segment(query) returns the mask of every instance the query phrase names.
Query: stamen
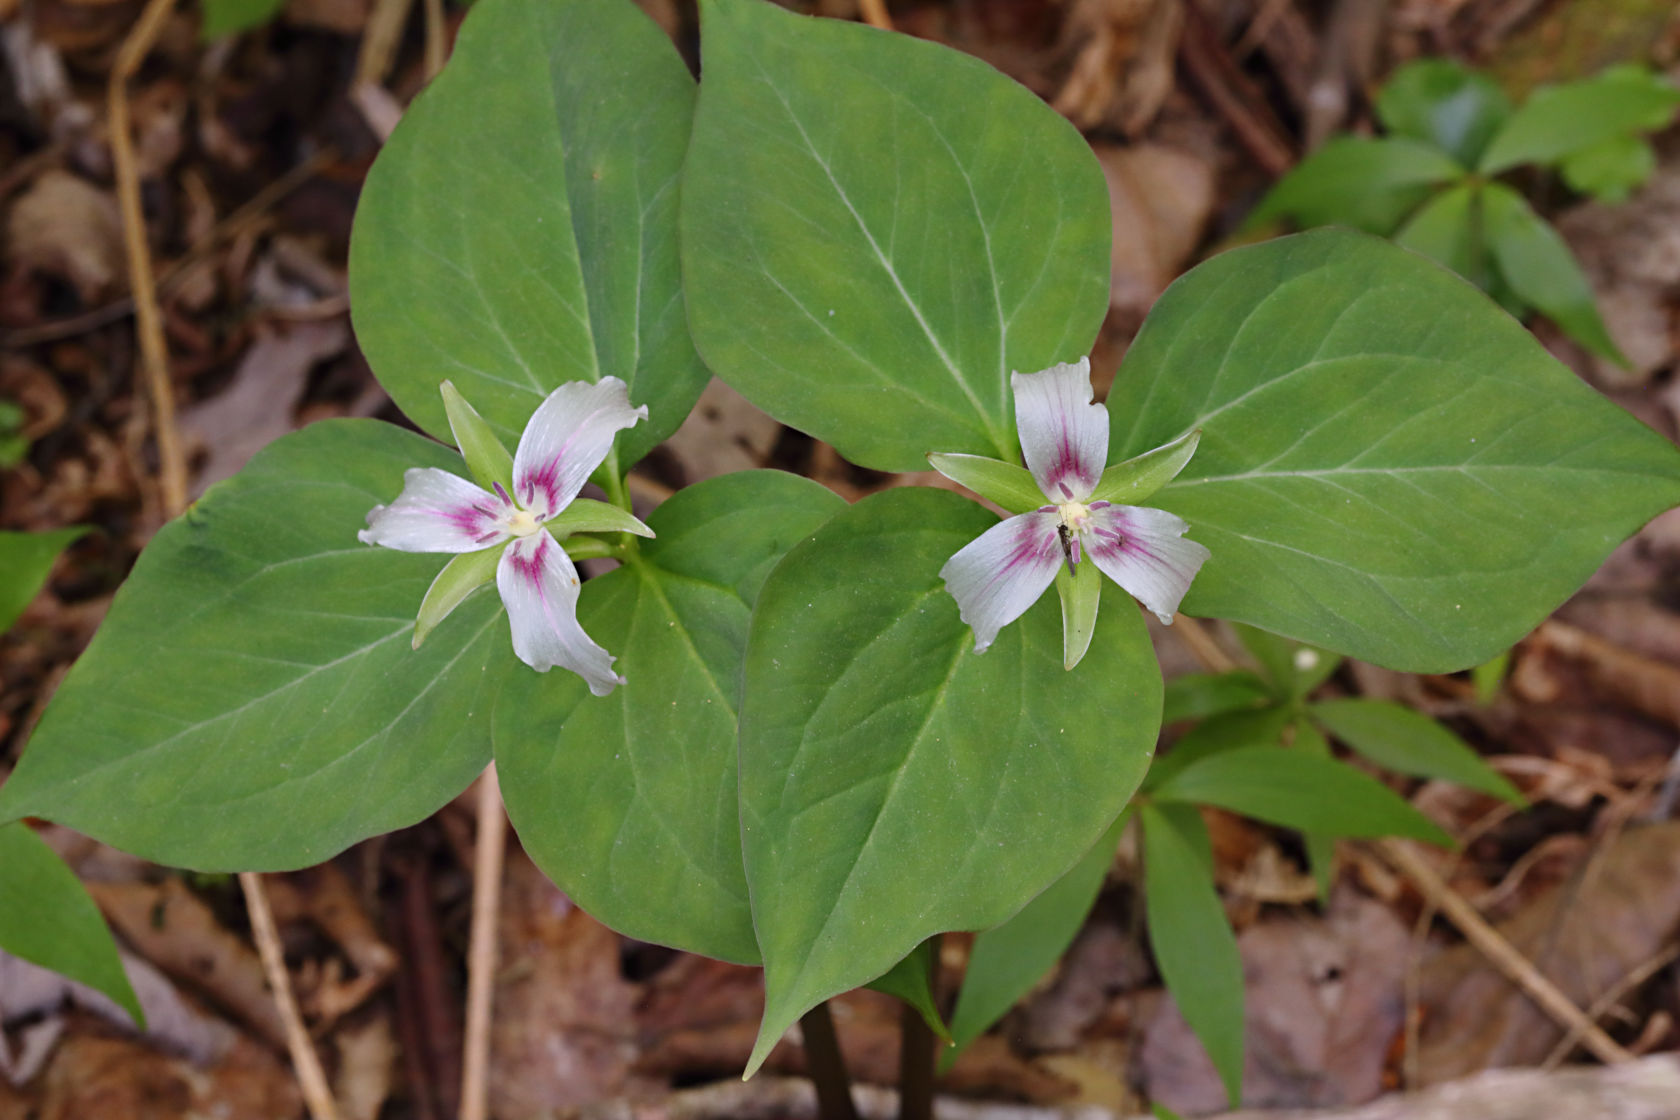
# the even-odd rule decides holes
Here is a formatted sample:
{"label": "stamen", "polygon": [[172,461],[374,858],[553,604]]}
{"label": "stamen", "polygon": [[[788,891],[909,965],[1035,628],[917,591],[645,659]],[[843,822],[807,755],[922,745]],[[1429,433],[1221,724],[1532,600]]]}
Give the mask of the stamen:
{"label": "stamen", "polygon": [[493,488],[503,501],[509,504],[513,504],[511,499],[498,480],[498,482],[493,482]]}
{"label": "stamen", "polygon": [[1065,481],[1060,481],[1058,486],[1064,498],[1071,501],[1073,497],[1073,492]]}

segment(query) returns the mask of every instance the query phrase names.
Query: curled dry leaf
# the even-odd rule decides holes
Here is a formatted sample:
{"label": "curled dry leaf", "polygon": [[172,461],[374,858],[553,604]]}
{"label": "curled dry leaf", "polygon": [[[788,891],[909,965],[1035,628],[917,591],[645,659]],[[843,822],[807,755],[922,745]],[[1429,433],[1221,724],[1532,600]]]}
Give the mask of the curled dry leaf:
{"label": "curled dry leaf", "polygon": [[239,1019],[278,1051],[285,1048],[285,1036],[256,951],[218,922],[210,909],[176,877],[157,883],[88,883],[89,889],[105,915],[136,951],[178,980],[191,985]]}
{"label": "curled dry leaf", "polygon": [[1109,186],[1113,228],[1111,305],[1119,317],[1135,327],[1171,281],[1179,275],[1199,243],[1215,203],[1214,167],[1200,156],[1179,148],[1148,143],[1125,147],[1098,145],[1094,149]]}
{"label": "curled dry leaf", "polygon": [[107,192],[64,170],[46,170],[13,204],[7,222],[6,263],[21,270],[36,270],[62,279],[73,285],[84,304],[92,304],[117,288],[125,268],[121,223],[114,198]]}

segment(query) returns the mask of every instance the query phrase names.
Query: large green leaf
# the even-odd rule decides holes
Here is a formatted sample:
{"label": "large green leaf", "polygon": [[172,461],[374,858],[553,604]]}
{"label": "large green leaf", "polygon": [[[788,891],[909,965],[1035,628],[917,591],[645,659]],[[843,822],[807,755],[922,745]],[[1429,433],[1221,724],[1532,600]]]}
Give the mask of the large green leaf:
{"label": "large green leaf", "polygon": [[318,863],[360,839],[419,821],[458,793],[490,759],[488,705],[509,671],[528,672],[514,660],[504,616],[494,593],[479,592],[455,611],[418,652],[410,648],[415,612],[445,557],[402,553],[360,544],[355,536],[370,508],[396,497],[406,468],[430,466],[465,472],[460,456],[422,437],[370,420],[321,422],[269,445],[236,477],[219,485],[154,538],[123,585],[94,640],[61,685],[11,779],[0,790],[0,822],[29,814],[51,819],[157,862],[200,869],[285,869]]}
{"label": "large green leaf", "polygon": [[87,531],[82,526],[39,532],[0,531],[0,633],[8,630],[39,592],[50,574],[54,563],[67,546]]}
{"label": "large green leaf", "polygon": [[1514,642],[1582,583],[1614,545],[1680,499],[1680,451],[1581,383],[1516,323],[1466,283],[1415,254],[1355,233],[1330,229],[1223,253],[1178,281],[1158,302],[1128,354],[1108,402],[1116,435],[1110,457],[1115,460],[1201,427],[1201,445],[1186,471],[1150,500],[1183,516],[1211,553],[1183,604],[1186,613],[1236,619],[1331,650],[1409,671],[1454,670],[1483,661]]}
{"label": "large green leaf", "polygon": [[1482,154],[1479,170],[1489,176],[1523,163],[1548,163],[1622,134],[1657,130],[1669,123],[1680,100],[1680,89],[1642,66],[1614,66],[1596,77],[1537,90],[1506,122]]}
{"label": "large green leaf", "polygon": [[125,1009],[138,1025],[144,1026],[144,1015],[119,959],[115,943],[98,910],[74,874],[26,824],[18,822],[0,826],[0,949],[103,992]]}
{"label": "large green leaf", "polygon": [[1151,946],[1161,975],[1179,1010],[1212,1059],[1233,1105],[1240,1100],[1244,1057],[1244,976],[1239,950],[1215,888],[1210,837],[1198,812],[1191,806],[1145,803],[1139,813],[1143,833],[1145,910]]}
{"label": "large green leaf", "polygon": [[755,1068],[784,1030],[814,1003],[880,975],[935,931],[988,928],[1004,921],[1077,862],[1118,815],[1147,767],[1162,703],[1159,673],[1136,604],[1106,580],[1094,640],[1076,671],[1062,670],[1060,611],[1048,593],[981,656],[937,574],[947,558],[995,522],[987,512],[947,491],[899,488],[871,497],[834,518],[777,566],[760,595],[748,639],[740,736],[743,847],[767,986],[766,1014],[750,1068]]}
{"label": "large green leaf", "polygon": [[649,419],[619,437],[620,463],[628,465],[677,428],[697,398],[706,378],[687,334],[677,258],[678,180],[692,119],[694,82],[667,37],[628,0],[480,0],[464,23],[447,68],[408,110],[376,161],[362,191],[351,247],[352,308],[358,339],[380,381],[407,415],[442,439],[449,431],[437,384],[449,378],[512,446],[542,397],[562,382],[612,375],[627,381],[633,403],[649,405]]}
{"label": "large green leaf", "polygon": [[1376,98],[1375,108],[1385,127],[1392,133],[1425,141],[1450,155],[1466,168],[1474,166],[1478,156],[1511,112],[1510,100],[1493,79],[1446,59],[1423,59],[1407,64],[1391,75]]}
{"label": "large green leaf", "polygon": [[1212,805],[1283,826],[1341,837],[1403,836],[1450,846],[1450,837],[1392,790],[1344,763],[1308,752],[1278,747],[1245,747],[1208,756],[1176,773],[1153,789],[1152,797],[1162,802]]}
{"label": "large green leaf", "polygon": [[1036,371],[1086,354],[1106,310],[1110,245],[1109,206],[1103,176],[1081,135],[1036,96],[983,63],[940,45],[851,23],[801,17],[761,0],[703,0],[703,81],[683,188],[683,267],[692,330],[706,361],[721,377],[770,414],[829,442],[857,463],[886,470],[923,470],[928,452],[963,452],[1017,458],[1010,373]]}
{"label": "large green leaf", "polygon": [[1122,814],[1082,860],[1005,923],[976,935],[951,1022],[951,1046],[940,1058],[941,1069],[949,1069],[964,1048],[983,1033],[1041,981],[1074,940],[1098,897],[1130,812]]}
{"label": "large green leaf", "polygon": [[1348,225],[1374,233],[1388,234],[1439,185],[1462,176],[1464,170],[1436,147],[1403,137],[1383,138],[1351,137],[1333,138],[1281,178],[1246,220],[1249,228],[1288,216],[1301,226]]}
{"label": "large green leaf", "polygon": [[1522,795],[1456,735],[1435,720],[1396,703],[1362,698],[1341,698],[1313,704],[1310,715],[1351,748],[1395,773],[1446,780],[1522,805]]}
{"label": "large green leaf", "polygon": [[1142,786],[1145,792],[1154,790],[1179,772],[1209,756],[1246,747],[1277,746],[1292,717],[1292,709],[1283,703],[1262,707],[1252,707],[1213,714],[1174,740],[1166,752],[1153,760]]}
{"label": "large green leaf", "polygon": [[1597,308],[1592,291],[1562,236],[1534,212],[1520,195],[1501,183],[1488,183],[1481,194],[1487,244],[1505,285],[1525,302],[1539,310],[1589,350],[1616,361],[1626,362],[1610,336]]}
{"label": "large green leaf", "polygon": [[594,916],[630,936],[745,964],[759,961],[742,864],[737,799],[736,730],[740,666],[751,604],[775,560],[845,504],[818,484],[783,472],[755,471],[726,475],[683,490],[647,518],[658,535],[623,567],[584,585],[578,614],[588,634],[620,658],[614,668],[628,680],[607,699],[593,698],[582,679],[570,674],[517,674],[498,699],[494,723],[495,749],[508,811],[526,849],[552,879]]}

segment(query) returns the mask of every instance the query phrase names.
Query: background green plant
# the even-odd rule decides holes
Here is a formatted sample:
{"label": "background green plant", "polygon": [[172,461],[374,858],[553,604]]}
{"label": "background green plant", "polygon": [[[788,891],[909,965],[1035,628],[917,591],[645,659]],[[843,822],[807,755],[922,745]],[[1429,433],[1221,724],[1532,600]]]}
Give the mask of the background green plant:
{"label": "background green plant", "polygon": [[1655,169],[1653,149],[1643,135],[1668,125],[1680,100],[1680,90],[1641,65],[1617,65],[1594,77],[1538,89],[1518,108],[1491,78],[1444,59],[1426,59],[1399,68],[1375,98],[1376,115],[1387,131],[1384,137],[1338,136],[1304,159],[1275,185],[1249,218],[1250,229],[1288,217],[1303,227],[1343,224],[1385,236],[1441,262],[1476,283],[1515,314],[1537,309],[1590,351],[1623,362],[1599,315],[1590,289],[1562,238],[1511,185],[1498,179],[1524,167],[1556,172],[1571,189],[1609,202],[1621,201]]}
{"label": "background green plant", "polygon": [[1236,629],[1257,668],[1175,677],[1165,685],[1163,724],[1194,722],[1152,766],[1128,812],[1079,865],[1002,926],[977,934],[951,1023],[954,1046],[942,1059],[945,1066],[1038,983],[1072,942],[1097,898],[1127,817],[1139,821],[1143,856],[1142,897],[1150,943],[1163,981],[1217,1068],[1233,1106],[1240,1101],[1244,1054],[1244,981],[1238,947],[1216,889],[1209,836],[1198,806],[1213,806],[1302,832],[1309,864],[1326,902],[1337,839],[1394,835],[1450,846],[1450,837],[1383,785],[1330,754],[1331,737],[1372,763],[1400,775],[1447,780],[1521,805],[1521,794],[1450,730],[1424,715],[1392,702],[1356,698],[1310,699],[1311,693],[1337,670],[1341,657],[1240,625]]}

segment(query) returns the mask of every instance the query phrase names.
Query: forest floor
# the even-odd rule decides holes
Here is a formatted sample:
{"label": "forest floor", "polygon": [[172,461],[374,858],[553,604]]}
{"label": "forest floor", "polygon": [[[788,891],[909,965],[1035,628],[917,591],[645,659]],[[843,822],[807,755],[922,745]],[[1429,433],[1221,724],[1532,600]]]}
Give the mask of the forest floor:
{"label": "forest floor", "polygon": [[[0,403],[0,529],[92,525],[0,648],[0,780],[140,551],[165,518],[152,403],[140,370],[127,245],[150,245],[191,494],[233,474],[267,442],[325,416],[400,418],[359,353],[348,315],[345,255],[359,187],[375,155],[465,14],[407,0],[291,0],[271,25],[206,44],[192,3],[170,13],[127,90],[144,228],[125,223],[114,174],[107,92],[141,0],[0,0]],[[1437,782],[1396,786],[1466,843],[1417,872],[1376,846],[1344,843],[1329,905],[1320,906],[1298,842],[1283,832],[1209,809],[1221,894],[1239,934],[1249,989],[1247,1105],[1275,1109],[1354,1106],[1402,1090],[1491,1075],[1491,1098],[1387,1098],[1369,1117],[1507,1115],[1608,1115],[1615,1092],[1667,1096],[1671,1110],[1615,1114],[1680,1117],[1680,1067],[1632,1060],[1592,1075],[1569,1063],[1595,1062],[1573,1033],[1506,978],[1529,964],[1596,1021],[1626,1059],[1680,1051],[1680,824],[1674,821],[1680,738],[1680,510],[1618,549],[1586,588],[1516,648],[1502,688],[1484,703],[1464,676],[1413,676],[1348,663],[1325,690],[1398,700],[1447,723],[1524,790],[1531,804],[1519,811]],[[1371,129],[1370,92],[1398,61],[1440,55],[1478,64],[1516,92],[1634,58],[1672,69],[1680,57],[1680,15],[1651,0],[900,0],[884,6],[896,28],[971,52],[1029,86],[1086,133],[1109,179],[1115,219],[1112,309],[1092,362],[1102,392],[1153,299],[1181,272],[1224,246],[1265,188],[1329,134]],[[0,1120],[303,1116],[303,1105],[235,881],[156,867],[50,826],[43,834],[71,863],[155,988],[145,1037],[59,986],[0,970]],[[763,1003],[758,972],[626,940],[572,907],[510,840],[501,905],[490,1080],[492,1116],[793,1116],[810,1105],[774,1076],[736,1085]],[[294,988],[345,1120],[445,1120],[458,1114],[476,804],[472,790],[429,819],[305,872],[267,877]],[[1131,1116],[1158,1100],[1190,1116],[1222,1108],[1220,1082],[1161,988],[1140,929],[1135,848],[1123,847],[1094,913],[1058,969],[940,1083],[976,1117]],[[1550,181],[1530,190],[1582,261],[1629,368],[1592,358],[1540,322],[1535,332],[1588,382],[1671,439],[1680,425],[1680,130],[1669,130],[1654,178],[1623,205],[1581,203]],[[850,499],[905,480],[860,470],[714,383],[689,423],[638,470],[640,503],[727,470],[770,465],[809,475]],[[890,998],[865,991],[838,1000],[839,1030],[855,1079],[871,1086],[896,1082],[899,1010]],[[697,32],[692,0],[640,0],[693,62]],[[1210,652],[1156,630],[1168,674],[1208,668]],[[881,5],[825,0],[800,6],[840,18],[880,17]],[[1468,909],[1501,936],[1472,946],[1453,914]],[[771,1075],[799,1072],[804,1058],[790,1040],[769,1061]],[[961,975],[967,943],[944,944],[946,986]],[[1213,626],[1214,662],[1241,648]]]}

